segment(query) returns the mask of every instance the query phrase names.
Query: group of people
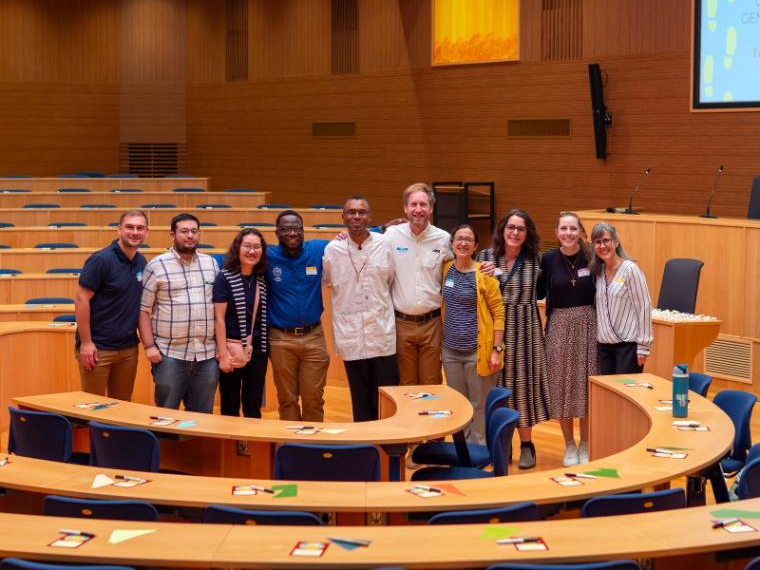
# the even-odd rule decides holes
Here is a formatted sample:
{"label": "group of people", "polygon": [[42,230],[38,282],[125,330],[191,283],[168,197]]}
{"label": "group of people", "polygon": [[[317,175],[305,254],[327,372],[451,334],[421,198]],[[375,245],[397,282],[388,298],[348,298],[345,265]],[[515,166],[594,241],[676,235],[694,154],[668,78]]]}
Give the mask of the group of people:
{"label": "group of people", "polygon": [[[536,224],[524,210],[510,210],[498,223],[489,248],[479,251],[480,237],[472,225],[459,225],[451,234],[430,224],[435,196],[427,184],[414,183],[403,192],[404,218],[372,228],[370,203],[360,194],[347,199],[342,214],[346,230],[334,240],[304,240],[303,219],[295,210],[284,210],[275,221],[278,244],[269,246],[256,228],[244,228],[231,243],[220,270],[214,258],[197,251],[201,228],[196,216],[181,213],[171,221],[171,250],[147,262],[138,250],[148,233],[147,216],[137,209],[124,212],[117,228],[117,240],[88,259],[81,274],[75,302],[78,327],[76,348],[84,391],[130,400],[136,372],[139,338],[153,369],[156,405],[211,413],[218,382],[222,414],[260,417],[265,375],[271,361],[281,420],[322,422],[329,355],[321,323],[323,283],[331,290],[333,340],[336,354],[343,360],[350,389],[354,422],[378,419],[378,386],[441,384],[443,367],[448,384],[468,397],[475,412],[466,432],[467,441],[485,443],[485,402],[488,391],[497,384],[513,390],[510,405],[520,412],[518,431],[521,442],[520,469],[535,467],[536,451],[531,439],[531,426],[551,418],[559,420],[566,443],[565,466],[588,461],[587,384],[589,374],[640,372],[652,344],[650,299],[642,272],[625,254],[613,226],[601,222],[592,229],[590,246],[578,216],[562,212],[555,231],[560,246],[542,256]],[[536,301],[546,297],[547,324],[544,332]],[[580,418],[580,443],[575,445],[572,419]]]}

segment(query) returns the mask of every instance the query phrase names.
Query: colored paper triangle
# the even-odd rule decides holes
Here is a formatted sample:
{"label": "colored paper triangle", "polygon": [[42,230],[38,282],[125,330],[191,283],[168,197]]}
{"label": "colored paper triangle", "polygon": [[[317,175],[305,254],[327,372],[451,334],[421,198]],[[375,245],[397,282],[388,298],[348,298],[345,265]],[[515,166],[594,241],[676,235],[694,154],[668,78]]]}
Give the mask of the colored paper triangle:
{"label": "colored paper triangle", "polygon": [[114,480],[104,474],[99,474],[95,476],[95,477],[92,483],[92,489],[95,489],[111,485],[114,483]]}
{"label": "colored paper triangle", "polygon": [[709,512],[710,514],[719,519],[729,518],[752,519],[760,519],[760,512],[738,509],[724,508]]}
{"label": "colored paper triangle", "polygon": [[599,477],[620,478],[619,474],[617,469],[603,468],[589,471],[585,471],[582,473],[589,475],[593,475]]}
{"label": "colored paper triangle", "polygon": [[464,496],[466,495],[453,484],[437,484],[436,487],[444,491],[448,494],[455,495]]}
{"label": "colored paper triangle", "polygon": [[347,550],[353,550],[360,547],[360,545],[355,544],[342,541],[334,539],[330,539],[331,542]]}
{"label": "colored paper triangle", "polygon": [[293,497],[297,497],[297,484],[283,484],[281,485],[274,485],[270,488],[275,491],[274,499],[280,498]]}
{"label": "colored paper triangle", "polygon": [[155,532],[155,529],[148,530],[113,530],[108,540],[109,544],[117,544],[137,537]]}
{"label": "colored paper triangle", "polygon": [[481,534],[479,538],[488,539],[492,539],[509,538],[517,533],[517,528],[510,526],[504,526],[488,525]]}
{"label": "colored paper triangle", "polygon": [[624,378],[626,379],[618,379],[614,381],[617,383],[627,384],[636,383],[636,380],[628,378]]}

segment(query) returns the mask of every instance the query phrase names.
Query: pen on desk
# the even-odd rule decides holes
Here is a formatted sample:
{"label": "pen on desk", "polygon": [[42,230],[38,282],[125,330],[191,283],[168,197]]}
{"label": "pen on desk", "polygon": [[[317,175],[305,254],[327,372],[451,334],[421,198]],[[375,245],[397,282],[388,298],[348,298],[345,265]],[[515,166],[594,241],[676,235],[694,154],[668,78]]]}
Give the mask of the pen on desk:
{"label": "pen on desk", "polygon": [[4,466],[8,464],[9,462],[9,458],[7,457],[3,457],[5,458],[0,459],[0,466]]}
{"label": "pen on desk", "polygon": [[263,486],[253,484],[248,486],[250,487],[250,488],[255,490],[260,491],[267,493],[274,494],[275,492],[273,489],[267,488]]}
{"label": "pen on desk", "polygon": [[96,536],[92,533],[84,532],[79,530],[71,529],[60,529],[57,531],[61,534],[70,535],[77,535],[92,538]]}
{"label": "pen on desk", "polygon": [[415,488],[425,491],[429,492],[433,492],[442,493],[442,490],[440,489],[424,485],[419,485],[415,484],[414,487]]}
{"label": "pen on desk", "polygon": [[328,540],[335,542],[342,542],[348,544],[359,546],[368,547],[372,541],[367,539],[358,539],[338,537],[328,537]]}
{"label": "pen on desk", "polygon": [[698,422],[680,422],[674,424],[678,427],[692,427],[694,428],[699,427],[702,425]]}
{"label": "pen on desk", "polygon": [[729,518],[731,519],[719,520],[712,524],[712,529],[722,528],[731,524],[733,524],[739,522],[739,518]]}
{"label": "pen on desk", "polygon": [[589,474],[581,473],[565,473],[564,475],[567,477],[575,478],[596,479],[597,479],[597,476]]}
{"label": "pen on desk", "polygon": [[511,544],[534,543],[542,541],[539,537],[514,537],[516,538],[499,539],[495,542],[502,545],[506,544]]}
{"label": "pen on desk", "polygon": [[162,416],[149,416],[150,419],[161,421],[176,421],[174,418]]}
{"label": "pen on desk", "polygon": [[647,452],[654,453],[672,454],[676,453],[675,451],[661,448],[655,448],[647,447],[646,450]]}
{"label": "pen on desk", "polygon": [[444,414],[448,414],[451,412],[448,410],[424,410],[418,412],[418,415],[429,415]]}
{"label": "pen on desk", "polygon": [[142,478],[124,475],[115,475],[114,478],[118,480],[122,480],[129,481],[138,482],[142,483],[147,481],[146,480]]}

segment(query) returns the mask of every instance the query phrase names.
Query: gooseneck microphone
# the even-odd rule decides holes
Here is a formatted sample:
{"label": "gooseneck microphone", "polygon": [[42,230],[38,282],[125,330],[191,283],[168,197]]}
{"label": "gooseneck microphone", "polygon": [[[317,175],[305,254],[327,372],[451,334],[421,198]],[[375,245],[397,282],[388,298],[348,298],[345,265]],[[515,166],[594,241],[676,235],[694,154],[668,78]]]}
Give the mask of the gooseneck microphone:
{"label": "gooseneck microphone", "polygon": [[631,194],[629,199],[629,203],[628,207],[623,213],[631,215],[638,215],[639,213],[633,210],[632,206],[634,197],[638,192],[643,183],[650,173],[651,171],[651,167],[648,167],[643,173],[638,183],[633,190]]}
{"label": "gooseneck microphone", "polygon": [[718,169],[715,178],[713,186],[709,196],[706,208],[706,212],[700,215],[700,217],[707,218],[717,218],[717,216],[711,214],[711,203],[715,194],[717,187],[719,179],[724,170],[724,166],[725,165],[721,164]]}

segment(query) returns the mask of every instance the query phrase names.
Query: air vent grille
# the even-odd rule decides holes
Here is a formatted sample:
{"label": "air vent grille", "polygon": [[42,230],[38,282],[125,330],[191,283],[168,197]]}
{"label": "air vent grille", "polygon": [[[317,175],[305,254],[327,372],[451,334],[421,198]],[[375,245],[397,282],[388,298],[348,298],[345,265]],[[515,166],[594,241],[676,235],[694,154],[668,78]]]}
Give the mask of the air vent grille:
{"label": "air vent grille", "polygon": [[226,0],[226,51],[225,55],[226,73],[226,81],[240,81],[248,79],[248,0]]}
{"label": "air vent grille", "polygon": [[331,70],[333,74],[347,74],[359,72],[358,44],[358,0],[332,0],[331,8],[332,12],[331,53]]}
{"label": "air vent grille", "polygon": [[186,171],[186,145],[182,143],[121,143],[119,151],[119,171],[144,177],[159,177],[180,174]]}
{"label": "air vent grille", "polygon": [[583,0],[542,0],[542,22],[541,26],[542,42],[541,60],[552,61],[578,59],[582,57],[582,40]]}
{"label": "air vent grille", "polygon": [[314,122],[312,125],[312,137],[356,137],[356,122]]}
{"label": "air vent grille", "polygon": [[531,138],[535,137],[544,138],[569,138],[571,135],[571,119],[509,119],[507,122],[507,136],[511,138]]}
{"label": "air vent grille", "polygon": [[705,369],[708,374],[725,378],[752,383],[752,346],[750,342],[723,339],[719,338],[705,349]]}

